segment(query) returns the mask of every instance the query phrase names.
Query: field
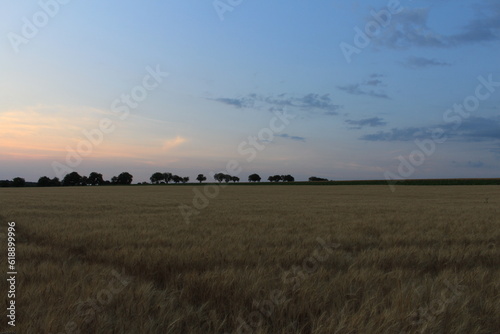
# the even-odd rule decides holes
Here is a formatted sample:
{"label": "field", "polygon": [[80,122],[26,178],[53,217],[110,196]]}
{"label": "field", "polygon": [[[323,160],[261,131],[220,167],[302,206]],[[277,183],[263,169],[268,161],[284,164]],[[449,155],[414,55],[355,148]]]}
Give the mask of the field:
{"label": "field", "polygon": [[[386,186],[232,186],[221,189],[218,195],[200,204],[202,208],[186,222],[179,209],[180,204],[192,205],[194,188],[204,192],[204,186],[169,186],[34,188],[2,189],[0,193],[2,251],[0,267],[7,273],[5,241],[8,221],[16,221],[17,282],[16,289],[16,328],[9,328],[4,313],[0,331],[14,330],[18,333],[274,333],[464,333],[473,334],[500,333],[500,186],[397,186],[394,193]],[[1,292],[7,306],[6,283],[3,279]]]}

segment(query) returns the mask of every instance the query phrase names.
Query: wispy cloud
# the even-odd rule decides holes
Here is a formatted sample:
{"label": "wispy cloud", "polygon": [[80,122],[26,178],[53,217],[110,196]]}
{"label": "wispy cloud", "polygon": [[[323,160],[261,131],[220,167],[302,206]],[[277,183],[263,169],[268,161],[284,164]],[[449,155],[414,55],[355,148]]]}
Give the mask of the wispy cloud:
{"label": "wispy cloud", "polygon": [[445,35],[431,29],[428,24],[430,8],[406,8],[400,13],[392,17],[391,24],[387,27],[373,40],[376,47],[385,47],[393,49],[408,49],[414,47],[422,47],[449,48],[467,44],[500,40],[500,4],[495,1],[490,1],[484,0],[487,9],[477,13],[476,17],[463,25],[456,33]]}
{"label": "wispy cloud", "polygon": [[0,152],[3,154],[14,151],[27,157],[40,156],[52,156],[64,151],[66,142],[75,142],[80,135],[79,129],[90,128],[93,124],[92,120],[103,116],[104,113],[92,108],[73,108],[57,106],[37,106],[16,110],[11,110],[0,113]]}
{"label": "wispy cloud", "polygon": [[248,108],[253,106],[253,100],[249,98],[216,98],[215,101],[219,102],[239,108]]}
{"label": "wispy cloud", "polygon": [[337,86],[337,90],[338,89],[352,95],[362,95],[377,98],[389,99],[390,98],[387,94],[382,87],[386,87],[386,85],[381,78],[385,77],[381,74],[375,73],[369,76],[368,79],[362,81],[358,83]]}
{"label": "wispy cloud", "polygon": [[[0,155],[26,159],[63,159],[68,154],[68,149],[76,151],[81,147],[91,147],[91,152],[86,158],[110,159],[121,158],[140,159],[145,157],[152,159],[164,156],[164,151],[179,146],[188,140],[182,136],[165,139],[165,133],[176,131],[175,126],[163,121],[148,119],[135,115],[131,115],[129,120],[123,122],[114,114],[108,111],[93,108],[64,106],[36,106],[22,109],[0,112]],[[107,134],[98,134],[99,122],[104,118],[110,119],[115,130]],[[89,141],[89,136],[93,139],[93,143]]]}
{"label": "wispy cloud", "polygon": [[413,69],[430,67],[441,66],[450,66],[450,64],[446,62],[434,59],[422,57],[410,57],[404,62],[402,64],[407,67]]}
{"label": "wispy cloud", "polygon": [[447,43],[442,36],[432,31],[427,24],[429,12],[429,8],[405,8],[402,12],[393,16],[391,24],[382,31],[381,34],[374,39],[374,44],[378,47],[386,47],[396,49],[406,49],[413,46],[428,47],[446,47]]}
{"label": "wispy cloud", "polygon": [[452,139],[469,142],[486,141],[495,141],[500,140],[500,117],[487,118],[481,117],[473,117],[464,120],[458,128],[453,124],[439,124],[427,127],[417,127],[395,128],[388,131],[380,131],[376,133],[364,135],[359,139],[370,141],[410,141],[421,138],[431,138],[434,130],[439,129],[444,130],[447,137]]}
{"label": "wispy cloud", "polygon": [[383,84],[382,80],[376,79],[371,79],[367,81],[366,80],[366,85],[371,86],[381,86]]}
{"label": "wispy cloud", "polygon": [[242,97],[231,98],[225,97],[216,98],[211,100],[239,108],[249,108],[273,110],[285,108],[296,108],[306,111],[317,112],[321,112],[328,115],[336,115],[342,107],[341,105],[335,104],[329,94],[325,94],[311,93],[300,96],[296,96],[284,93],[276,95],[268,95],[264,96],[253,93]]}
{"label": "wispy cloud", "polygon": [[363,135],[360,139],[368,141],[411,141],[415,139],[421,138],[430,137],[432,133],[432,129],[428,128],[406,127],[408,128],[394,128],[388,131],[380,131],[376,133],[372,134]]}
{"label": "wispy cloud", "polygon": [[295,141],[305,142],[306,140],[306,138],[304,137],[296,136],[292,136],[288,134],[284,133],[286,134],[279,134],[275,136],[288,139]]}
{"label": "wispy cloud", "polygon": [[163,145],[163,150],[167,151],[172,149],[176,147],[181,145],[187,141],[187,139],[180,136],[174,137],[176,138],[166,140]]}
{"label": "wispy cloud", "polygon": [[449,37],[450,42],[456,45],[471,43],[483,42],[500,40],[500,3],[497,1],[490,0],[485,2],[487,3],[486,9],[476,15],[478,16],[463,26],[460,32]]}
{"label": "wispy cloud", "polygon": [[351,85],[339,86],[337,87],[338,89],[343,91],[349,94],[356,95],[364,95],[372,97],[379,98],[389,99],[389,97],[386,93],[378,91],[365,89],[363,87],[361,84],[349,84]]}
{"label": "wispy cloud", "polygon": [[357,120],[346,120],[345,122],[353,126],[352,129],[360,129],[364,127],[375,127],[384,126],[388,123],[383,119],[379,117],[372,117],[374,118],[369,118]]}
{"label": "wispy cloud", "polygon": [[463,122],[463,123],[456,132],[455,130],[456,136],[460,136],[469,141],[477,141],[496,140],[500,140],[500,117],[492,118],[475,117],[471,117]]}

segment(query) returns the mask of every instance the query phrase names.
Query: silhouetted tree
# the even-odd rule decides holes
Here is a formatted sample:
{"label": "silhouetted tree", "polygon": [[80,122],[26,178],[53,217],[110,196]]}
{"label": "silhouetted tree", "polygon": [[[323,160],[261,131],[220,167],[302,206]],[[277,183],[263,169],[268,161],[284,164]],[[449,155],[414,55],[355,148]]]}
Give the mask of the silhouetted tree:
{"label": "silhouetted tree", "polygon": [[80,185],[83,186],[87,186],[89,184],[88,177],[84,176],[81,179]]}
{"label": "silhouetted tree", "polygon": [[219,183],[223,181],[227,183],[231,181],[232,180],[232,176],[228,174],[220,173],[218,173],[214,175],[214,179],[219,182]]}
{"label": "silhouetted tree", "polygon": [[252,174],[248,177],[248,181],[251,182],[259,182],[261,181],[261,177],[257,174]]}
{"label": "silhouetted tree", "polygon": [[234,183],[241,181],[240,180],[240,178],[236,176],[232,176],[231,179]]}
{"label": "silhouetted tree", "polygon": [[172,177],[172,181],[176,184],[179,184],[177,183],[181,182],[182,178],[177,175],[173,175]]}
{"label": "silhouetted tree", "polygon": [[129,185],[132,183],[133,177],[130,173],[126,172],[123,172],[118,176],[117,180],[118,184],[125,185]]}
{"label": "silhouetted tree", "polygon": [[37,186],[40,187],[47,187],[51,186],[51,180],[50,178],[46,176],[41,176],[43,177],[40,177],[37,183]]}
{"label": "silhouetted tree", "polygon": [[[168,173],[163,173],[163,179],[167,184],[171,181],[173,180],[173,176],[172,173],[166,172]],[[178,183],[177,181],[176,183]]]}
{"label": "silhouetted tree", "polygon": [[25,183],[25,179],[20,177],[17,177],[12,180],[12,186],[15,187],[24,187],[26,182]]}
{"label": "silhouetted tree", "polygon": [[270,176],[268,177],[268,181],[273,182],[278,182],[282,180],[282,179],[280,175],[273,175],[275,176]]}
{"label": "silhouetted tree", "polygon": [[164,174],[159,172],[155,172],[150,178],[151,183],[158,184],[163,180],[165,179],[165,175]]}
{"label": "silhouetted tree", "polygon": [[55,177],[51,180],[50,181],[50,186],[61,186],[61,180],[60,182],[59,178]]}
{"label": "silhouetted tree", "polygon": [[113,176],[111,179],[110,185],[111,184],[115,185],[118,184],[118,178],[117,176]]}
{"label": "silhouetted tree", "polygon": [[66,175],[65,176],[62,183],[63,183],[64,186],[75,186],[80,185],[82,178],[77,172],[73,172]]}
{"label": "silhouetted tree", "polygon": [[215,174],[214,175],[214,179],[218,182],[220,183],[221,182],[224,180],[224,174],[222,173],[217,173]]}
{"label": "silhouetted tree", "polygon": [[202,174],[199,174],[196,179],[197,180],[201,183],[204,181],[206,181],[207,178]]}
{"label": "silhouetted tree", "polygon": [[295,180],[293,176],[289,175],[283,175],[282,177],[282,181],[285,182],[294,182]]}
{"label": "silhouetted tree", "polygon": [[15,187],[24,187],[26,182],[25,183],[25,179],[20,177],[17,177],[12,180],[12,186]]}
{"label": "silhouetted tree", "polygon": [[104,184],[103,175],[99,173],[95,172],[91,172],[88,178],[88,184],[95,186],[98,185],[102,185]]}
{"label": "silhouetted tree", "polygon": [[189,181],[189,177],[182,177],[182,183],[187,183]]}

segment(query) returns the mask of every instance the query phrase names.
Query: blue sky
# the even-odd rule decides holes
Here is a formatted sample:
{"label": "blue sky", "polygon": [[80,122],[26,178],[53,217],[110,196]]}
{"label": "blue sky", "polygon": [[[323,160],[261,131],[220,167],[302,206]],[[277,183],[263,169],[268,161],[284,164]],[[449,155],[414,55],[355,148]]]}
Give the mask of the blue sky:
{"label": "blue sky", "polygon": [[[276,174],[291,174],[301,181],[312,175],[336,180],[400,178],[500,177],[500,3],[493,1],[395,1],[234,1],[112,1],[4,1],[0,17],[0,180],[20,176],[35,182],[42,174],[53,178],[73,169],[83,175],[98,170],[107,180],[125,170],[134,175],[134,182],[147,181],[154,171],[170,172],[190,177],[224,171],[229,160],[238,162],[241,179],[255,171],[265,177]],[[267,131],[276,116],[286,114],[293,118],[277,131]],[[248,136],[256,136],[255,156],[241,153],[252,149]],[[466,111],[452,108],[469,102]],[[122,98],[129,96],[128,105]]]}

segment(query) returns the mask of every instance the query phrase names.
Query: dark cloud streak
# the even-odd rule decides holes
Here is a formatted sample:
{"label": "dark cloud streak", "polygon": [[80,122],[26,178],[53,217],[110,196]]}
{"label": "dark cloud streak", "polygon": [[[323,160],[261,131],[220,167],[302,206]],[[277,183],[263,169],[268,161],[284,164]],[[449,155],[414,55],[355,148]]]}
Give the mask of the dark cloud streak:
{"label": "dark cloud streak", "polygon": [[496,141],[500,140],[500,117],[492,118],[476,117],[472,117],[463,121],[458,128],[455,124],[444,124],[427,127],[418,127],[394,128],[388,131],[380,131],[376,133],[364,135],[359,139],[369,141],[412,141],[416,139],[432,138],[433,131],[440,129],[444,131],[446,137],[461,141],[469,142],[488,141]]}
{"label": "dark cloud streak", "polygon": [[382,118],[378,117],[372,117],[374,118],[369,118],[358,120],[346,120],[346,123],[353,125],[352,129],[360,129],[364,127],[374,127],[385,126],[387,123]]}
{"label": "dark cloud streak", "polygon": [[363,84],[349,84],[351,85],[340,86],[336,87],[340,90],[352,95],[364,95],[377,98],[389,99],[389,97],[386,93],[379,91],[374,91],[373,89],[369,89],[363,88]]}
{"label": "dark cloud streak", "polygon": [[413,69],[422,68],[440,66],[450,66],[450,64],[445,62],[439,61],[435,59],[426,58],[422,57],[410,57],[402,64],[405,66]]}
{"label": "dark cloud streak", "polygon": [[466,44],[496,41],[500,40],[500,3],[493,1],[485,1],[487,5],[483,5],[482,11],[473,19],[463,25],[459,32],[448,35],[444,35],[434,31],[428,26],[430,8],[406,8],[400,13],[393,16],[391,24],[387,27],[378,35],[373,38],[375,47],[384,47],[394,49],[409,49],[413,47],[450,48]]}
{"label": "dark cloud streak", "polygon": [[254,93],[238,98],[230,98],[224,97],[213,99],[212,100],[228,105],[240,108],[254,108],[258,109],[262,108],[266,108],[271,111],[286,107],[297,108],[308,111],[321,111],[326,115],[337,115],[342,106],[335,104],[329,94],[321,94],[311,93],[300,96],[292,96],[284,93],[277,95],[261,96]]}
{"label": "dark cloud streak", "polygon": [[306,138],[304,137],[296,136],[292,136],[288,134],[284,133],[286,134],[279,134],[275,136],[278,137],[289,139],[294,141],[305,142],[306,140]]}

